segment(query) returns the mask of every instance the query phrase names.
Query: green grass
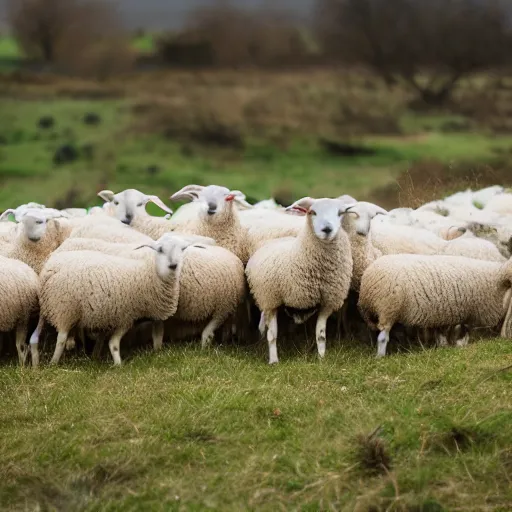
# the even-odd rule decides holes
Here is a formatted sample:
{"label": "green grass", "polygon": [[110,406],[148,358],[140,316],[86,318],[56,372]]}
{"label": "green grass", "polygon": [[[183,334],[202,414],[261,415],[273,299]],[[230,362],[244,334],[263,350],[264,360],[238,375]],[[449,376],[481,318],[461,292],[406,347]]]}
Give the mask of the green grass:
{"label": "green grass", "polygon": [[[44,367],[38,372],[5,366],[0,373],[0,500],[3,510],[70,510],[91,511],[124,510],[429,510],[509,510],[512,502],[512,414],[511,373],[503,368],[511,363],[510,341],[496,340],[476,343],[465,349],[444,349],[402,353],[376,361],[373,349],[354,346],[331,346],[325,361],[296,350],[283,351],[280,365],[270,368],[265,362],[265,350],[217,348],[205,353],[193,346],[168,348],[161,355],[138,354],[119,369],[82,360],[67,361],[58,369]],[[372,453],[362,454],[360,435],[367,436],[379,426],[378,443],[390,459],[389,469],[364,466],[372,461]],[[378,453],[371,443],[363,443],[367,450]]]}
{"label": "green grass", "polygon": [[155,41],[155,34],[144,34],[133,39],[132,45],[134,49],[142,53],[150,53],[154,52],[156,48]]}
{"label": "green grass", "polygon": [[8,36],[4,36],[0,35],[0,59],[12,59],[21,57],[21,51],[15,39]]}
{"label": "green grass", "polygon": [[[53,100],[0,100],[0,158],[0,178],[4,181],[0,191],[0,208],[6,208],[30,200],[50,204],[61,198],[72,188],[77,189],[80,206],[93,204],[98,188],[108,186],[115,189],[133,187],[159,194],[165,199],[174,191],[189,183],[217,183],[243,190],[256,199],[262,199],[283,191],[295,197],[308,195],[323,196],[346,193],[363,198],[376,188],[389,184],[402,171],[415,162],[427,158],[433,158],[448,163],[460,160],[475,162],[490,160],[497,151],[508,149],[512,141],[511,136],[491,137],[476,133],[441,134],[433,132],[413,137],[366,137],[361,140],[378,151],[375,155],[345,158],[329,155],[317,145],[316,138],[297,140],[284,151],[267,142],[249,139],[246,149],[242,151],[203,149],[156,135],[135,132],[130,126],[134,120],[129,100],[78,100],[57,98]],[[55,166],[52,161],[56,148],[65,143],[72,143],[80,150],[85,145],[94,145],[94,159],[88,159],[82,156],[75,163]],[[97,112],[103,117],[100,126],[87,126],[81,120],[86,112]],[[50,114],[55,118],[56,126],[48,131],[37,127],[39,117]],[[153,176],[146,170],[152,165],[160,170]]]}

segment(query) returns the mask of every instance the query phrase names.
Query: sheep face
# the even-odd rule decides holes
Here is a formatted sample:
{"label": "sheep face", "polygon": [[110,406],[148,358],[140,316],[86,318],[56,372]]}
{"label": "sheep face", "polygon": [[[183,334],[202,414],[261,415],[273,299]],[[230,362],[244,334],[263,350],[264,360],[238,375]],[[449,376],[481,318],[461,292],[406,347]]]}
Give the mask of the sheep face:
{"label": "sheep face", "polygon": [[211,238],[193,235],[188,235],[178,236],[170,234],[165,234],[158,240],[152,244],[139,246],[138,250],[143,247],[148,247],[155,251],[155,265],[158,276],[163,280],[178,276],[183,262],[183,254],[186,249],[191,246],[205,248],[206,246],[215,245],[215,241]]}
{"label": "sheep face", "polygon": [[225,212],[232,207],[232,202],[235,198],[235,195],[228,188],[214,185],[211,185],[204,188],[199,195],[198,200],[201,204],[201,215],[206,218],[213,220],[221,219],[224,212]]}
{"label": "sheep face", "polygon": [[341,220],[344,210],[340,203],[340,201],[331,199],[320,199],[315,201],[314,201],[308,211],[308,220],[315,236],[320,240],[329,241],[334,239],[337,235],[341,226]]}
{"label": "sheep face", "polygon": [[24,232],[29,241],[34,242],[38,242],[44,235],[46,231],[47,223],[46,217],[40,213],[34,212],[30,212],[23,215],[21,222],[23,226]]}
{"label": "sheep face", "polygon": [[386,215],[387,211],[371,203],[364,202],[360,202],[353,205],[349,205],[346,210],[346,214],[350,220],[348,223],[351,229],[354,229],[357,234],[363,236],[367,236],[370,230],[371,222],[374,217],[378,215]]}
{"label": "sheep face", "polygon": [[147,195],[135,189],[128,189],[115,195],[112,191],[101,191],[98,195],[107,202],[110,206],[109,210],[115,217],[126,225],[130,225],[135,218],[147,215],[145,208],[148,202],[152,202],[158,206],[167,213],[173,213],[157,196]]}

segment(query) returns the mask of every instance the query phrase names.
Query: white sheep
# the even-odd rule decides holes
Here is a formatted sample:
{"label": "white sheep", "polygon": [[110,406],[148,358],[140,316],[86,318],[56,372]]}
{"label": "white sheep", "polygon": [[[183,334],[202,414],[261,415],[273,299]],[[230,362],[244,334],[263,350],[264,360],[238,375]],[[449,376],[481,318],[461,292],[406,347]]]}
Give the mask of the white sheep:
{"label": "white sheep", "polygon": [[31,315],[37,313],[38,305],[38,293],[39,285],[37,276],[33,269],[21,261],[0,256],[0,332],[6,332],[16,329],[16,345],[19,362],[23,365],[26,359],[26,342],[28,323]]}
{"label": "white sheep", "polygon": [[[243,264],[234,254],[220,247],[214,247],[215,241],[206,237],[178,235],[180,239],[196,244],[203,244],[190,247],[185,252],[183,265],[180,276],[180,285],[178,307],[173,319],[199,324],[203,322],[207,323],[202,332],[201,339],[203,347],[207,347],[211,342],[218,327],[222,325],[227,318],[235,312],[245,295],[245,277]],[[110,255],[135,259],[146,259],[152,255],[146,251],[135,251],[136,244],[119,244],[89,239],[69,238],[55,253],[68,251],[91,250],[99,251]]]}
{"label": "white sheep", "polygon": [[176,312],[179,292],[179,279],[185,249],[193,244],[182,239],[165,235],[159,240],[147,245],[154,253],[154,259],[133,260],[92,251],[63,252],[54,255],[49,259],[40,276],[40,304],[42,317],[58,330],[57,343],[52,363],[57,364],[61,356],[70,331],[76,327],[94,330],[111,331],[109,346],[115,365],[121,364],[120,341],[137,319],[165,320]]}
{"label": "white sheep", "polygon": [[10,242],[6,243],[0,244],[0,254],[4,256],[22,261],[34,269],[35,273],[39,273],[52,252],[61,244],[69,233],[61,220],[52,219],[48,220],[43,209],[25,209],[19,218],[19,223],[14,236]]}
{"label": "white sheep", "polygon": [[[453,256],[432,256],[403,254],[384,256],[375,261],[365,272],[362,280],[358,305],[368,324],[380,331],[378,338],[378,357],[384,356],[392,327],[398,322],[410,327],[431,328],[444,328],[467,324],[474,326],[496,327],[504,317],[509,319],[512,313],[512,261],[503,264]],[[512,320],[504,323],[502,337],[512,337]]]}
{"label": "white sheep", "polygon": [[123,223],[144,234],[156,241],[164,234],[173,230],[169,220],[162,217],[155,217],[148,214],[146,210],[146,205],[150,202],[154,203],[166,213],[172,214],[172,210],[163,203],[158,196],[145,194],[135,189],[128,189],[116,194],[109,190],[103,190],[97,194],[110,205],[109,210],[111,214]]}
{"label": "white sheep", "polygon": [[341,309],[349,291],[353,266],[349,240],[341,225],[341,219],[344,212],[344,203],[335,199],[314,199],[306,197],[291,205],[288,209],[307,215],[307,222],[298,238],[283,238],[267,243],[252,256],[247,264],[246,273],[251,291],[268,328],[267,337],[269,348],[269,363],[273,364],[278,362],[276,341],[278,332],[277,311],[280,305],[303,310],[314,308],[319,308],[316,330],[316,340],[319,357],[325,356],[326,332],[326,321],[332,313]]}
{"label": "white sheep", "polygon": [[248,259],[246,240],[246,231],[241,224],[237,204],[245,208],[252,208],[250,204],[245,201],[245,195],[239,191],[215,185],[206,186],[188,185],[171,196],[172,201],[190,200],[197,204],[196,208],[198,213],[193,223],[187,216],[187,222],[183,225],[178,225],[174,228],[176,233],[194,234],[213,238],[219,246],[229,250],[239,257],[245,264]]}

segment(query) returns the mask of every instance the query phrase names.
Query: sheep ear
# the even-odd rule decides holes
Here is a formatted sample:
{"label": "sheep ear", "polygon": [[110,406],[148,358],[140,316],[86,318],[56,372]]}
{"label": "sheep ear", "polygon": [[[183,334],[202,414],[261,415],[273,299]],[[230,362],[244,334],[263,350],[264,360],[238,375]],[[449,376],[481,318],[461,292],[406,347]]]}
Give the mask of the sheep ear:
{"label": "sheep ear", "polygon": [[169,197],[173,201],[185,201],[183,200],[193,201],[197,200],[201,191],[202,191],[204,187],[199,185],[195,185],[191,184],[193,185],[188,185],[184,187],[180,190],[171,196]]}
{"label": "sheep ear", "polygon": [[114,192],[110,190],[102,190],[104,191],[100,191],[97,195],[102,199],[107,202],[112,202],[114,198]]}
{"label": "sheep ear", "polygon": [[235,191],[231,191],[230,196],[227,197],[233,196],[234,201],[239,205],[244,208],[247,209],[251,209],[254,207],[248,202],[247,202],[245,194],[238,190],[233,190]]}
{"label": "sheep ear", "polygon": [[284,210],[289,211],[303,215],[307,213],[311,207],[314,201],[314,199],[310,197],[305,197],[295,202]]}
{"label": "sheep ear", "polygon": [[16,212],[15,210],[10,208],[10,209],[5,210],[0,216],[0,221],[4,221],[4,219],[8,217],[9,214],[15,214]]}
{"label": "sheep ear", "polygon": [[147,196],[147,202],[151,202],[158,206],[160,208],[165,212],[172,215],[173,211],[168,207],[167,207],[159,197],[155,195],[150,195],[152,196]]}

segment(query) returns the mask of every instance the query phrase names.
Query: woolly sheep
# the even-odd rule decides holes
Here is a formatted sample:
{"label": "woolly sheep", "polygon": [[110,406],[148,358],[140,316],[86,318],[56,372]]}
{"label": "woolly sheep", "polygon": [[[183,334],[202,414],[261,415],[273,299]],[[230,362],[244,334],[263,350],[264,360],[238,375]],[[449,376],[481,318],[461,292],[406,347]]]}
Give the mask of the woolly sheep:
{"label": "woolly sheep", "polygon": [[33,269],[21,261],[0,256],[0,332],[6,332],[16,329],[16,345],[19,362],[23,365],[26,359],[26,342],[28,323],[31,315],[37,312],[38,306],[38,291],[39,285],[37,276]]}
{"label": "woolly sheep", "polygon": [[[214,240],[204,237],[183,235],[178,238],[197,244],[200,243],[204,246],[190,246],[185,253],[180,276],[180,285],[178,307],[173,319],[197,323],[208,322],[202,333],[201,339],[203,347],[207,347],[211,342],[215,332],[236,309],[245,296],[245,276],[242,262],[234,254],[220,247],[214,247]],[[95,250],[107,254],[134,259],[143,259],[152,256],[145,251],[134,251],[136,244],[114,244],[96,240],[75,238],[67,240],[56,252],[87,250]]]}
{"label": "woolly sheep", "polygon": [[351,288],[359,292],[360,282],[363,274],[367,267],[383,254],[372,244],[371,232],[370,228],[372,219],[377,215],[386,215],[387,211],[375,205],[367,202],[357,202],[356,204],[347,206],[342,222],[342,227],[348,235],[351,246],[352,257],[353,261],[353,270],[351,284]]}
{"label": "woolly sheep", "polygon": [[329,316],[334,312],[341,309],[349,292],[353,264],[348,237],[341,227],[341,219],[344,212],[343,202],[335,199],[314,199],[306,197],[291,205],[288,209],[307,215],[307,221],[298,238],[283,238],[267,243],[252,256],[247,264],[246,273],[251,291],[268,329],[267,336],[269,347],[269,364],[278,363],[276,340],[278,332],[277,311],[280,305],[303,310],[319,307],[319,311],[316,327],[316,340],[319,357],[325,356],[326,332],[326,323]]}
{"label": "woolly sheep", "polygon": [[128,189],[116,194],[109,190],[103,190],[97,195],[110,204],[111,212],[118,220],[127,225],[153,239],[156,240],[166,233],[172,231],[172,227],[167,219],[160,217],[156,217],[149,215],[146,211],[146,205],[150,202],[154,203],[165,212],[172,214],[172,210],[165,205],[157,196],[145,194],[135,189]]}
{"label": "woolly sheep", "polygon": [[187,222],[185,226],[179,226],[174,229],[176,233],[194,234],[213,238],[219,246],[229,250],[241,259],[243,263],[247,263],[248,257],[246,243],[246,230],[241,226],[238,209],[235,205],[240,203],[243,207],[252,208],[250,204],[246,202],[244,194],[236,190],[232,191],[225,187],[214,185],[204,187],[197,185],[188,185],[171,196],[171,201],[178,201],[187,200],[195,202],[198,206],[198,214],[194,223]]}
{"label": "woolly sheep", "polygon": [[500,215],[512,215],[512,193],[506,193],[498,194],[492,197],[486,205],[483,212],[489,212],[496,213]]}
{"label": "woolly sheep", "polygon": [[57,329],[58,334],[56,347],[52,363],[57,364],[61,356],[70,331],[75,327],[112,332],[109,346],[115,365],[121,364],[120,341],[136,320],[144,318],[160,321],[166,320],[176,312],[179,292],[179,278],[182,266],[184,250],[193,244],[177,237],[164,236],[159,240],[147,245],[154,253],[153,260],[133,260],[92,251],[63,252],[52,256],[43,269],[40,279],[41,289],[40,304],[42,317]]}
{"label": "woolly sheep", "polygon": [[506,320],[501,333],[503,337],[512,337],[512,304],[511,300],[512,272],[512,261],[505,263],[479,261],[471,258],[448,256],[432,256],[403,254],[384,256],[375,261],[366,271],[362,280],[358,306],[369,325],[379,330],[377,357],[384,357],[391,329],[398,322],[408,326],[424,328],[443,328],[466,324],[474,326],[496,327],[506,315]]}
{"label": "woolly sheep", "polygon": [[4,256],[22,261],[34,269],[35,272],[39,274],[43,266],[50,255],[62,242],[67,235],[67,231],[63,226],[61,221],[53,219],[47,220],[43,210],[37,209],[26,209],[21,217],[14,238],[8,243],[0,245],[0,254]]}

